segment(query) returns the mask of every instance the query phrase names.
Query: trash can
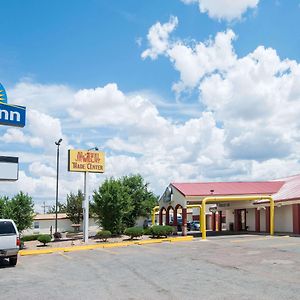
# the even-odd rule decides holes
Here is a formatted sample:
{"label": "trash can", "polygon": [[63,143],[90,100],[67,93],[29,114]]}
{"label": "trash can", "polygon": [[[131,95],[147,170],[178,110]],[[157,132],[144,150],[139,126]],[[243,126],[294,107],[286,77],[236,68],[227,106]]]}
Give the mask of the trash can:
{"label": "trash can", "polygon": [[234,231],[234,224],[235,223],[231,222],[229,224],[229,231]]}

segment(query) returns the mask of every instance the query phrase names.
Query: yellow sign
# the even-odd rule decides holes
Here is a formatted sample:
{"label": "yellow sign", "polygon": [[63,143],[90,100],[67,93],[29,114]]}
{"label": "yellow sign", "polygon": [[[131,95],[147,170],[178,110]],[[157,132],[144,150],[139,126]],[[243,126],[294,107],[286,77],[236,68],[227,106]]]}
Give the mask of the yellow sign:
{"label": "yellow sign", "polygon": [[106,153],[97,151],[75,150],[69,150],[68,165],[68,171],[73,172],[85,172],[100,173],[104,173],[105,169],[105,154]]}

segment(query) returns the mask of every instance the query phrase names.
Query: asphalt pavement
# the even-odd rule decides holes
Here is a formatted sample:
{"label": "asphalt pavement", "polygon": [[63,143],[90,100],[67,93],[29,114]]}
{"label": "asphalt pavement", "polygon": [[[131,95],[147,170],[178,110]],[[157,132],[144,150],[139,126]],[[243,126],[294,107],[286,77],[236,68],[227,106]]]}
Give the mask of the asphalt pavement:
{"label": "asphalt pavement", "polygon": [[93,299],[273,299],[300,299],[300,238],[283,236],[272,237],[249,235],[210,237],[206,242],[196,238],[191,242],[152,244],[154,245],[139,245],[110,249],[99,249],[68,253],[58,253],[38,256],[20,257],[17,267],[9,267],[7,262],[0,263],[0,299],[82,299],[86,300]]}

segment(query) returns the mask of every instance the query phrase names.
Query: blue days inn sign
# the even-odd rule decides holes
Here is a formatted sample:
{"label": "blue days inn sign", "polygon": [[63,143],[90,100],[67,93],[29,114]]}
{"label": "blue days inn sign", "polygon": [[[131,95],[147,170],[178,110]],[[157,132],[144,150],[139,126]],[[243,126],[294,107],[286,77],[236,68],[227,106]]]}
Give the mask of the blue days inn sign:
{"label": "blue days inn sign", "polygon": [[8,104],[7,101],[7,97],[6,92],[4,88],[0,82],[0,124],[9,126],[24,127],[26,122],[26,108],[22,106]]}

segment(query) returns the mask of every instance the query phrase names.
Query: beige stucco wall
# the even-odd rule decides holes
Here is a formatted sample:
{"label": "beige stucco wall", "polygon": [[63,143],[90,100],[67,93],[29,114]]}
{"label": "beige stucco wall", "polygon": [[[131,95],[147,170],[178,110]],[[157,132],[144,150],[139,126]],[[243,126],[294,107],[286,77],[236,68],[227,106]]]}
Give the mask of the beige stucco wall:
{"label": "beige stucco wall", "polygon": [[[229,230],[230,223],[234,223],[234,217],[233,210],[231,209],[227,209],[225,210],[226,222],[226,230]],[[224,213],[224,210],[221,212]]]}
{"label": "beige stucco wall", "polygon": [[292,205],[285,205],[287,206],[276,207],[275,210],[275,232],[293,232],[293,216]]}

